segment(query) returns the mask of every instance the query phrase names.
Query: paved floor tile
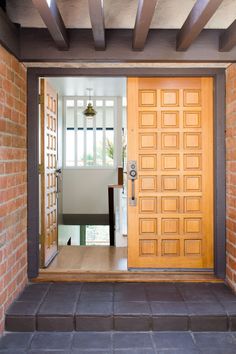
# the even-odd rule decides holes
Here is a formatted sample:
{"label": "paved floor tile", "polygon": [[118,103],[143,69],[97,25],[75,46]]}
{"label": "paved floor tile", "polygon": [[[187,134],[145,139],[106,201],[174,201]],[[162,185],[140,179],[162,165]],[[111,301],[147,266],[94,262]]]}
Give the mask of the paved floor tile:
{"label": "paved floor tile", "polygon": [[164,350],[159,350],[155,353],[160,354],[200,354],[200,352],[196,349],[185,349],[187,350],[183,349],[168,349]]}
{"label": "paved floor tile", "polygon": [[75,311],[76,304],[76,300],[75,298],[73,299],[63,299],[63,302],[59,299],[54,299],[53,301],[45,300],[40,307],[38,314],[39,316],[46,315],[59,315],[57,316],[64,315],[72,315]]}
{"label": "paved floor tile", "polygon": [[109,292],[113,292],[114,286],[114,284],[112,283],[84,283],[82,288],[82,292],[96,291]]}
{"label": "paved floor tile", "polygon": [[123,301],[121,302],[115,302],[114,305],[114,315],[128,315],[126,316],[133,315],[143,315],[150,316],[151,314],[150,308],[148,303],[147,302]]}
{"label": "paved floor tile", "polygon": [[62,350],[69,349],[71,345],[72,335],[72,333],[62,333],[56,332],[58,333],[35,333],[32,340],[31,344],[30,349],[38,349],[42,350],[43,349],[47,349]]}
{"label": "paved floor tile", "polygon": [[144,348],[146,349],[120,349],[114,350],[114,354],[156,354],[155,350],[154,349],[150,349]]}
{"label": "paved floor tile", "polygon": [[146,332],[145,333],[141,332],[140,333],[126,332],[118,332],[113,334],[113,343],[114,349],[136,349],[147,348],[151,348],[153,347],[150,333]]}
{"label": "paved floor tile", "polygon": [[103,350],[105,349],[101,350],[85,350],[73,349],[70,354],[113,354],[113,351],[111,350]]}
{"label": "paved floor tile", "polygon": [[232,292],[233,291],[224,284],[208,284],[208,286],[214,294],[219,301],[223,303],[226,302],[230,301],[231,302],[236,302],[236,295]]}
{"label": "paved floor tile", "polygon": [[100,301],[102,302],[113,301],[113,292],[111,291],[104,291],[97,290],[93,291],[82,291],[80,295],[79,301]]}
{"label": "paved floor tile", "polygon": [[70,350],[65,350],[67,351],[61,350],[57,350],[59,349],[53,350],[44,350],[34,349],[36,350],[31,350],[27,351],[27,354],[71,354]]}
{"label": "paved floor tile", "polygon": [[153,315],[179,315],[186,316],[187,314],[187,307],[185,303],[183,302],[174,302],[168,301],[170,302],[158,301],[151,301],[150,304],[151,310]]}
{"label": "paved floor tile", "polygon": [[183,301],[183,298],[180,293],[175,284],[169,283],[165,284],[161,284],[151,285],[146,285],[147,296],[149,301],[163,301],[161,302],[169,301],[173,302],[178,301]]}
{"label": "paved floor tile", "polygon": [[25,288],[22,293],[21,293],[17,299],[17,301],[38,302],[42,301],[42,300],[46,294],[51,285],[50,283],[45,283],[41,284],[34,283],[36,284],[30,284],[27,286]]}
{"label": "paved floor tile", "polygon": [[2,351],[0,348],[0,354],[28,354],[28,352],[24,350],[13,349],[5,350],[3,349]]}
{"label": "paved floor tile", "polygon": [[236,352],[235,348],[231,349],[224,348],[222,351],[222,349],[210,348],[206,348],[204,349],[200,349],[199,352],[201,354],[235,354]]}
{"label": "paved floor tile", "polygon": [[144,284],[140,283],[117,283],[119,284],[115,284],[114,293],[114,301],[147,301],[147,297],[145,289]]}
{"label": "paved floor tile", "polygon": [[229,350],[234,349],[236,354],[236,338],[229,332],[221,332],[217,333],[207,332],[202,332],[200,333],[193,333],[194,337],[197,347],[203,350],[203,349],[208,348],[220,350],[228,349]]}
{"label": "paved floor tile", "polygon": [[98,315],[105,316],[112,315],[113,313],[113,305],[111,301],[80,301],[77,306],[76,313],[76,315]]}
{"label": "paved floor tile", "polygon": [[226,312],[229,316],[236,316],[236,302],[227,301],[227,302],[222,303],[222,305],[224,308]]}
{"label": "paved floor tile", "polygon": [[12,348],[19,349],[24,349],[29,347],[33,334],[31,333],[7,333],[1,338],[0,343],[0,349],[14,349]]}
{"label": "paved floor tile", "polygon": [[87,349],[92,349],[103,350],[101,349],[107,350],[111,350],[112,347],[111,334],[110,332],[103,333],[95,332],[84,332],[80,333],[75,333],[73,337],[72,346],[73,350],[77,348],[81,350]]}
{"label": "paved floor tile", "polygon": [[188,283],[179,283],[181,284],[177,284],[177,289],[178,288],[185,301],[202,302],[216,302],[217,300],[216,296],[214,294],[211,290],[207,285],[208,284]]}
{"label": "paved floor tile", "polygon": [[153,338],[156,348],[156,350],[165,349],[185,349],[183,350],[190,349],[197,349],[195,345],[192,337],[190,333],[188,332],[154,332],[153,334]]}
{"label": "paved floor tile", "polygon": [[40,306],[38,302],[17,301],[13,303],[7,311],[7,315],[17,315],[32,316],[36,314],[39,307]]}
{"label": "paved floor tile", "polygon": [[169,349],[165,350],[159,350],[155,353],[160,354],[201,354],[200,351],[199,351],[196,349]]}

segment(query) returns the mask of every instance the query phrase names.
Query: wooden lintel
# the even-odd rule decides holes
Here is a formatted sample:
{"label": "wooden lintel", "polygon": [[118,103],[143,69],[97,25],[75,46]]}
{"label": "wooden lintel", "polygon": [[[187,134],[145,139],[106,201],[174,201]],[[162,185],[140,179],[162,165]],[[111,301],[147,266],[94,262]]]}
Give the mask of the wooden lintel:
{"label": "wooden lintel", "polygon": [[104,21],[103,4],[103,0],[89,0],[89,11],[92,28],[93,35],[95,48],[97,50],[105,50],[106,45],[105,40],[105,30]]}
{"label": "wooden lintel", "polygon": [[197,0],[182,27],[179,31],[177,36],[176,47],[176,51],[184,51],[188,49],[195,39],[196,39],[215,12],[222,2],[224,0]]}
{"label": "wooden lintel", "polygon": [[136,50],[143,50],[144,48],[147,37],[152,19],[157,2],[157,0],[139,0],[134,30],[133,37],[133,49]]}
{"label": "wooden lintel", "polygon": [[224,31],[220,37],[220,41],[219,50],[223,52],[230,51],[236,44],[236,20],[234,20],[234,22]]}
{"label": "wooden lintel", "polygon": [[58,49],[63,50],[68,50],[69,46],[68,37],[66,29],[62,18],[58,8],[55,0],[49,0],[51,1],[43,0],[32,0],[33,3],[39,12],[41,17],[53,39]]}
{"label": "wooden lintel", "polygon": [[158,30],[150,29],[148,37],[148,44],[143,51],[132,51],[130,47],[132,40],[133,30],[119,30],[107,29],[106,32],[107,43],[105,51],[97,51],[92,47],[91,36],[91,29],[68,29],[70,41],[70,48],[66,51],[58,51],[48,33],[47,29],[21,28],[21,60],[25,62],[60,62],[71,63],[70,66],[76,65],[76,63],[87,62],[114,62],[118,63],[125,62],[147,62],[186,63],[219,62],[229,63],[236,62],[236,46],[230,52],[219,52],[219,37],[223,30],[208,30],[204,29],[199,36],[198,40],[186,52],[176,51],[175,44],[177,30]]}
{"label": "wooden lintel", "polygon": [[19,39],[20,27],[12,23],[1,7],[0,9],[0,44],[7,49],[7,50],[18,58],[19,58],[20,52],[20,43]]}

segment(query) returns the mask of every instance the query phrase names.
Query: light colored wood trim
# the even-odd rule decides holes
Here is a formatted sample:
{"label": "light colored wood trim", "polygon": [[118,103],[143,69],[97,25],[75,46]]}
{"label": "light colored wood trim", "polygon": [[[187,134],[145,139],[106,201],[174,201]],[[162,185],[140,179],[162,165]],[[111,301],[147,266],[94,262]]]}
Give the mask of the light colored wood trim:
{"label": "light colored wood trim", "polygon": [[[127,137],[128,135],[127,148],[128,160],[136,160],[138,163],[138,148],[137,150],[138,142],[137,126],[138,124],[138,113],[137,109],[138,105],[138,94],[137,96],[138,88],[138,78],[127,78],[127,103],[128,101],[127,110]],[[135,264],[136,254],[138,254],[138,250],[133,251],[134,245],[138,245],[136,239],[136,235],[138,235],[138,221],[137,217],[136,212],[137,207],[131,207],[127,206],[128,220],[128,259],[130,265]],[[131,196],[131,180],[128,180],[127,197],[127,203],[129,203],[129,199]],[[135,196],[138,197],[138,179],[134,182],[135,184]]]}
{"label": "light colored wood trim", "polygon": [[[202,150],[207,152],[206,154],[202,153],[203,165],[203,169],[202,171],[203,175],[207,176],[206,181],[203,185],[203,194],[208,202],[203,204],[203,215],[205,215],[205,220],[208,220],[205,224],[205,235],[214,235],[214,204],[213,187],[214,183],[213,168],[213,160],[214,162],[213,149],[214,144],[213,137],[213,78],[207,78],[201,78],[202,96],[201,98],[202,102],[202,112],[204,112],[204,128],[202,132]],[[205,237],[205,245],[206,255],[203,259],[203,267],[214,267],[213,252],[213,237]]]}
{"label": "light colored wood trim", "polygon": [[56,281],[61,282],[65,281],[102,282],[174,282],[204,282],[221,283],[224,281],[215,277],[213,273],[178,272],[139,272],[141,271],[135,272],[128,271],[120,272],[81,272],[73,270],[60,271],[55,269],[54,271],[48,271],[40,270],[38,278],[31,279],[31,281],[35,282]]}

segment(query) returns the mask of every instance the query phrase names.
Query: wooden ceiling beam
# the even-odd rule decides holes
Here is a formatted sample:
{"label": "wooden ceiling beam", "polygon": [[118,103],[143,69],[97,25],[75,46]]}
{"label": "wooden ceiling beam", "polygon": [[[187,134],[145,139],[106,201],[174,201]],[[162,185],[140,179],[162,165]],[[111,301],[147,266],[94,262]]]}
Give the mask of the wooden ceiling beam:
{"label": "wooden ceiling beam", "polygon": [[56,3],[56,0],[32,0],[33,3],[39,12],[43,21],[47,27],[49,32],[51,35],[58,49],[63,50],[68,50],[69,48],[69,43],[66,29],[62,18]]}
{"label": "wooden ceiling beam", "polygon": [[19,58],[20,54],[20,26],[13,24],[7,15],[3,10],[4,9],[0,8],[0,44],[6,48],[7,50],[18,58]]}
{"label": "wooden ceiling beam", "polygon": [[197,0],[181,29],[179,31],[177,36],[176,51],[183,51],[187,50],[203,29],[215,12],[222,2],[224,0]]}
{"label": "wooden ceiling beam", "polygon": [[134,30],[133,35],[133,49],[142,51],[144,48],[147,37],[154,12],[156,5],[158,0],[139,0],[136,18]]}
{"label": "wooden ceiling beam", "polygon": [[97,50],[105,50],[106,46],[105,37],[104,14],[103,9],[103,0],[89,0],[89,11],[92,28],[93,35],[95,48]]}
{"label": "wooden ceiling beam", "polygon": [[219,50],[222,52],[230,51],[236,44],[236,19],[222,34],[220,37],[220,39]]}

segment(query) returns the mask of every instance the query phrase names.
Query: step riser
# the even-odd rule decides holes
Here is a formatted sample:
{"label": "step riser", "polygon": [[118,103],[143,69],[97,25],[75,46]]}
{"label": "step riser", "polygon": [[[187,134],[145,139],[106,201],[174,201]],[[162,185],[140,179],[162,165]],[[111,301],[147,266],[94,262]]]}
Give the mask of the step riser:
{"label": "step riser", "polygon": [[109,331],[113,330],[118,331],[229,331],[236,331],[236,317],[204,316],[195,316],[190,317],[186,316],[157,316],[153,317],[141,316],[124,316],[108,317],[96,316],[90,317],[86,316],[66,317],[41,317],[37,318],[17,317],[6,316],[6,321],[5,330],[11,332],[22,332],[45,331],[59,331],[63,332],[78,331]]}

